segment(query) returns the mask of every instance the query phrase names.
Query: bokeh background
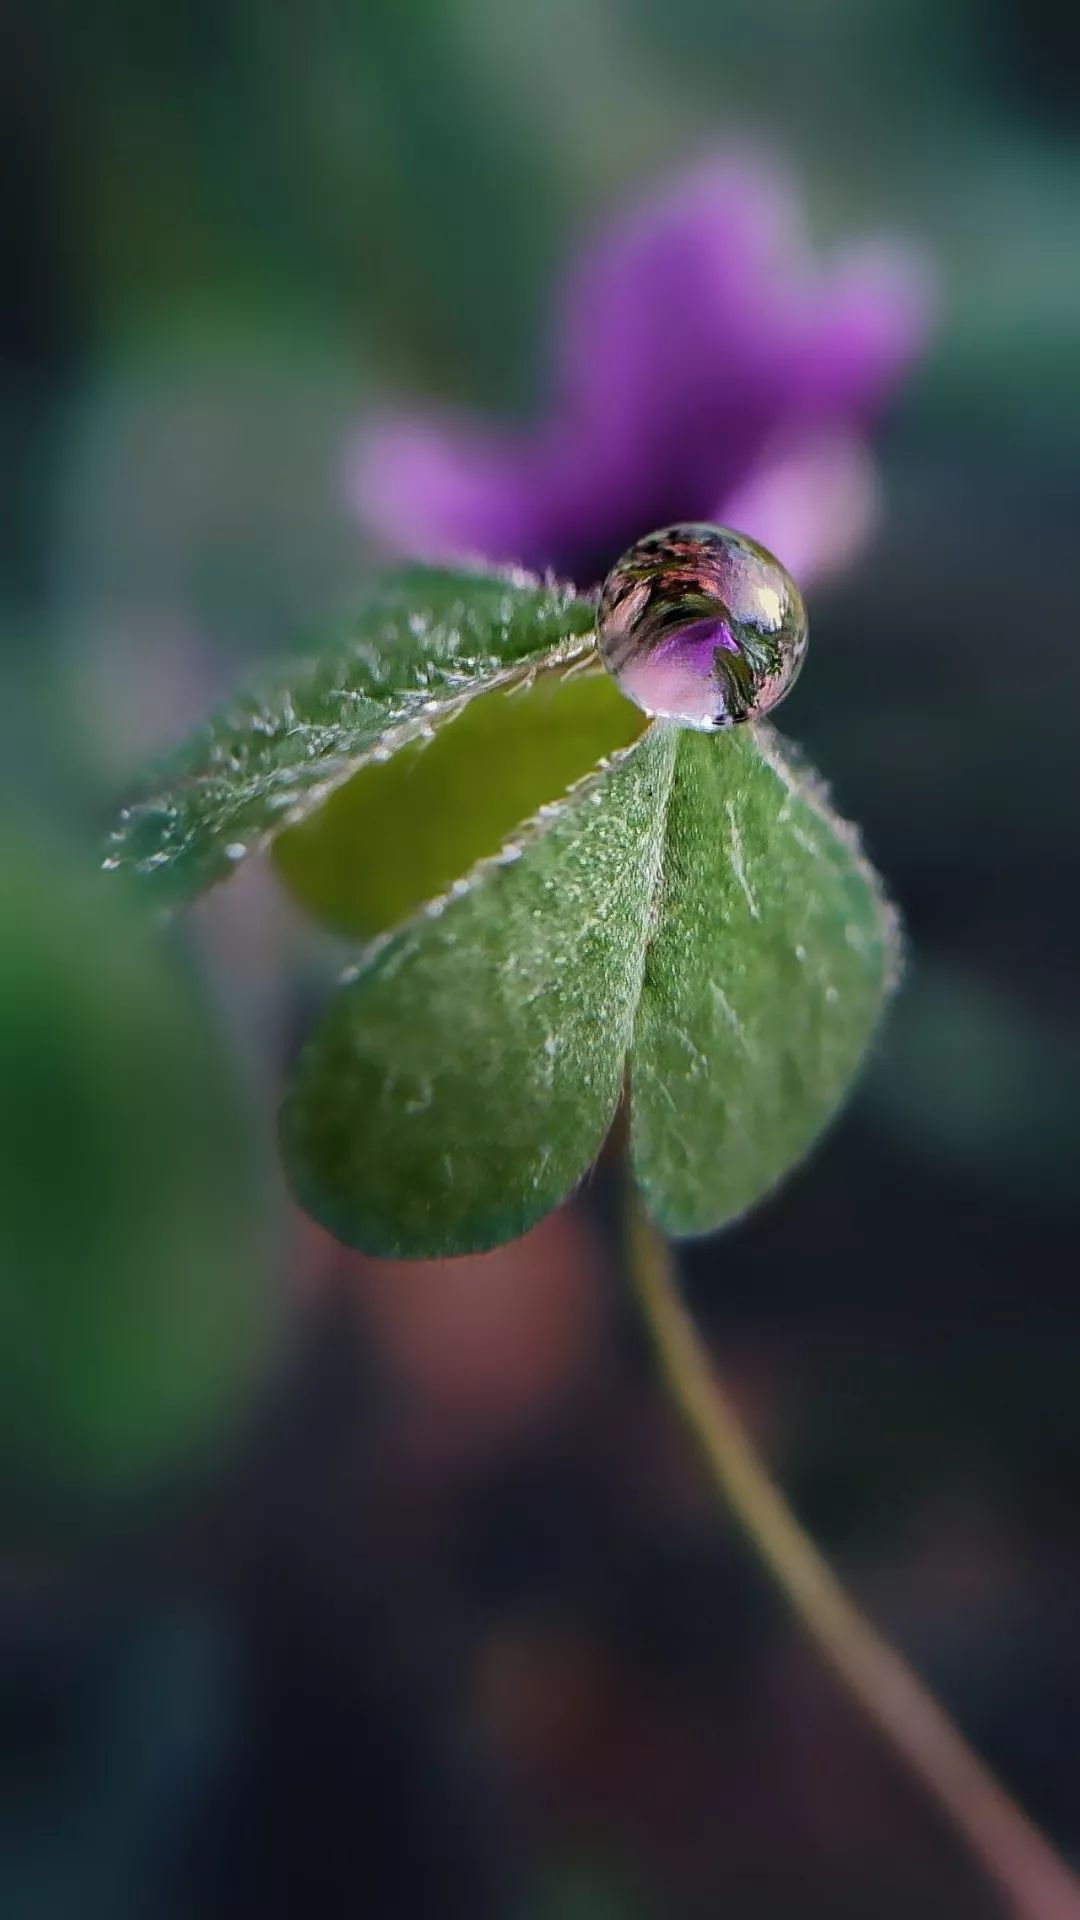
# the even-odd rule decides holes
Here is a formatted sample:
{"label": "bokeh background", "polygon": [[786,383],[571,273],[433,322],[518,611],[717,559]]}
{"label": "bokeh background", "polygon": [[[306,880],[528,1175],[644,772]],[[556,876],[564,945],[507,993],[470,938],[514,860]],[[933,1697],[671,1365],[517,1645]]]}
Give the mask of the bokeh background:
{"label": "bokeh background", "polygon": [[1076,740],[1080,711],[1074,580],[1080,479],[1080,26],[1049,0],[386,0],[37,2],[2,24],[6,132],[0,644],[6,825],[0,850],[0,1216],[5,1912],[29,1920],[364,1914],[368,1920],[606,1920],[989,1916],[997,1909],[951,1838],[838,1696],[718,1514],[658,1393],[619,1276],[602,1179],[582,1204],[486,1262],[390,1269],[349,1256],[290,1210],[272,1158],[272,1114],[283,1061],[307,1019],[321,961],[267,875],[247,875],[164,937],[100,892],[98,840],[136,768],[242,676],[360,594],[374,563],[340,485],[345,437],[394,394],[519,417],[536,401],[552,279],[589,222],[723,138],[772,143],[801,176],[818,242],[878,228],[907,233],[935,260],[943,295],[938,335],[879,436],[887,512],[859,564],[813,597],[814,660],[782,716],[863,827],[909,926],[909,979],[859,1094],[821,1153],[749,1223],[685,1254],[687,1289],[750,1425],[844,1575],[1067,1854],[1080,1855],[1080,1369]]}

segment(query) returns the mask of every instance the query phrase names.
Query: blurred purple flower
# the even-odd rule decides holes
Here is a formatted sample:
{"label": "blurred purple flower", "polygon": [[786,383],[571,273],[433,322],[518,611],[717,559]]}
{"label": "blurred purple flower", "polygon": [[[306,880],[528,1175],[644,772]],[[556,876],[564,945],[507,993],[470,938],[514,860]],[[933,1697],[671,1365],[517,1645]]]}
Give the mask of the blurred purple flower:
{"label": "blurred purple flower", "polygon": [[923,343],[930,315],[930,286],[922,261],[897,248],[864,244],[821,268],[811,258],[793,185],[764,162],[728,155],[701,165],[658,196],[631,209],[589,244],[563,288],[555,329],[554,399],[549,414],[530,430],[504,433],[465,418],[390,415],[358,437],[348,452],[349,495],[364,524],[390,549],[433,559],[469,557],[548,570],[586,586],[598,580],[625,547],[652,528],[680,519],[718,520],[752,534],[774,550],[803,581],[845,561],[867,529],[874,503],[873,473],[865,443],[868,425]]}

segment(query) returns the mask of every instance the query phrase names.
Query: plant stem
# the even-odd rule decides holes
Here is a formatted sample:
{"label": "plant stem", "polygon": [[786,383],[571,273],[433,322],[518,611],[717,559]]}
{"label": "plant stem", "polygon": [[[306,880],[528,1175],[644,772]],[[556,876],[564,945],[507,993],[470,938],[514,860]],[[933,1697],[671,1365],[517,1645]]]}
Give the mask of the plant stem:
{"label": "plant stem", "polygon": [[946,1815],[1004,1896],[1015,1920],[1080,1920],[1080,1884],[964,1739],[934,1696],[858,1609],[786,1503],[748,1439],[717,1378],[706,1349],[680,1297],[670,1248],[648,1219],[632,1183],[628,1180],[628,1253],[631,1275],[672,1396],[718,1487],[774,1581],[853,1699]]}

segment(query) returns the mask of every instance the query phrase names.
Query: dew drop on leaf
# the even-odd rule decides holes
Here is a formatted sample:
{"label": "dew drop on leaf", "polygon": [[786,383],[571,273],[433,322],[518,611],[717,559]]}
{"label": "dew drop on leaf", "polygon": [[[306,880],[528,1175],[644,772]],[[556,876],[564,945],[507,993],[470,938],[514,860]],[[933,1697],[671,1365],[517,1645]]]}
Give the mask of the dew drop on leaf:
{"label": "dew drop on leaf", "polygon": [[807,614],[798,587],[774,556],[744,534],[705,524],[682,524],[648,535],[627,551],[608,574],[601,591],[597,623],[599,656],[624,694],[646,712],[700,731],[715,731],[765,715],[785,696],[795,681],[807,650]]}

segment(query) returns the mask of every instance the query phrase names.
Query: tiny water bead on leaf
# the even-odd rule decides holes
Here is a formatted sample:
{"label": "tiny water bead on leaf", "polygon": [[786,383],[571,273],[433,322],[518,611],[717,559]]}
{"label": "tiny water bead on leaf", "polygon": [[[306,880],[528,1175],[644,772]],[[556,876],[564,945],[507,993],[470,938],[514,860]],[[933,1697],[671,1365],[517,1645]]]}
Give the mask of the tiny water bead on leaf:
{"label": "tiny water bead on leaf", "polygon": [[764,716],[788,693],[801,669],[808,642],[807,616],[798,587],[774,556],[749,537],[725,528],[695,523],[671,526],[642,538],[621,557],[602,584],[597,623],[599,655],[624,694],[646,712],[709,733]]}

